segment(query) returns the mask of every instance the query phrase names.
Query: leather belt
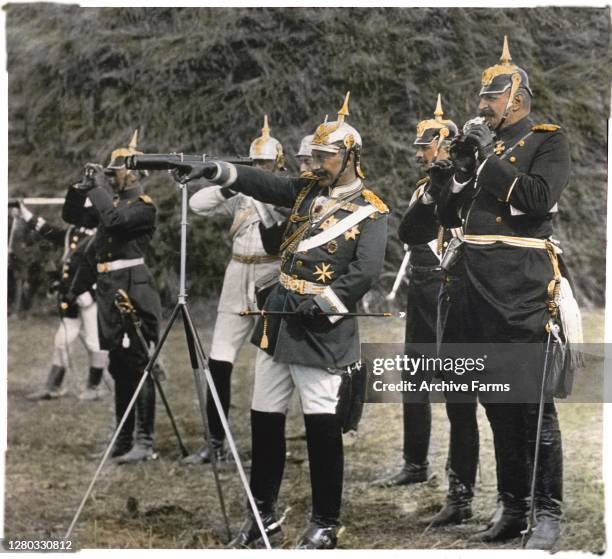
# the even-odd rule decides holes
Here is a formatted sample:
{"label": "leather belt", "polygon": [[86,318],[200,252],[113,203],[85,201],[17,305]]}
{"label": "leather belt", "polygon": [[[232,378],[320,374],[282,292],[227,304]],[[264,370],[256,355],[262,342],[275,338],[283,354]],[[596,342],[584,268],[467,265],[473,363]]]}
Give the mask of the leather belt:
{"label": "leather belt", "polygon": [[232,255],[232,259],[245,264],[274,262],[280,259],[277,255],[242,255],[234,253]]}
{"label": "leather belt", "polygon": [[121,259],[97,264],[97,269],[98,273],[106,273],[140,265],[144,265],[144,257],[129,259]]}
{"label": "leather belt", "polygon": [[313,295],[322,294],[325,290],[326,286],[318,284],[301,279],[293,278],[282,271],[279,276],[279,280],[282,286],[286,288],[287,290],[301,294],[315,294]]}

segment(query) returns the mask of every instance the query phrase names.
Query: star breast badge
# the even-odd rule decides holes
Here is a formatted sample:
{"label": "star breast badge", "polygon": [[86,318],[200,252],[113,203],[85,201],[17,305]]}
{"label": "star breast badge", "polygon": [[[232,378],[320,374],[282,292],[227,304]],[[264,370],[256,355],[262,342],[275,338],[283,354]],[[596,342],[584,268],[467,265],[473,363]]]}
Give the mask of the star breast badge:
{"label": "star breast badge", "polygon": [[319,227],[320,229],[325,230],[334,225],[338,222],[338,219],[334,216],[333,215],[324,220]]}
{"label": "star breast badge", "polygon": [[355,226],[350,229],[344,233],[345,240],[356,240],[357,235],[361,234],[357,226]]}
{"label": "star breast badge", "polygon": [[318,276],[316,280],[325,283],[327,279],[331,280],[334,271],[329,268],[331,268],[330,264],[326,263],[321,263],[315,267],[314,275]]}

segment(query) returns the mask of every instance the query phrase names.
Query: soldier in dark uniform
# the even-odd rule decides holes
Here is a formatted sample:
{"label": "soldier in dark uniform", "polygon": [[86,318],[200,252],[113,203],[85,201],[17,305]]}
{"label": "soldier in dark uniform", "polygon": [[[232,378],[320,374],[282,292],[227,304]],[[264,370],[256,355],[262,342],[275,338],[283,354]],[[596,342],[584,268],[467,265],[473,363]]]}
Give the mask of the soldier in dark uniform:
{"label": "soldier in dark uniform", "polygon": [[[436,344],[437,338],[438,297],[444,275],[440,265],[440,258],[450,239],[461,234],[460,230],[441,227],[434,211],[441,192],[452,176],[452,167],[448,157],[448,146],[457,133],[457,128],[453,121],[445,120],[439,95],[433,118],[419,122],[415,143],[418,147],[417,158],[428,175],[419,181],[407,211],[399,226],[399,238],[410,246],[410,281],[408,291],[406,315],[406,351],[410,353],[412,344]],[[474,394],[460,402],[448,393],[446,409],[451,428],[448,468],[449,488],[445,507],[429,521],[429,527],[435,527],[459,523],[472,516],[471,504],[478,460],[479,438],[476,414],[476,398]],[[427,457],[431,424],[431,414],[428,393],[424,391],[404,395],[404,466],[396,475],[377,481],[380,486],[402,485],[426,480],[428,467]],[[460,342],[447,336],[442,341]]]}
{"label": "soldier in dark uniform", "polygon": [[77,271],[82,266],[88,266],[83,256],[87,245],[96,231],[97,217],[91,206],[84,210],[75,224],[62,228],[50,225],[44,218],[35,216],[24,204],[20,203],[20,215],[29,227],[44,239],[63,249],[61,261],[61,271],[54,286],[58,294],[61,323],[55,335],[52,364],[44,387],[26,396],[29,400],[51,399],[63,396],[62,384],[66,370],[69,365],[69,346],[80,336],[89,355],[90,365],[86,388],[78,397],[83,400],[94,400],[100,397],[99,388],[107,360],[107,352],[100,349],[98,337],[97,318],[97,306],[95,300],[95,279],[87,283],[79,297],[72,297],[73,285]]}
{"label": "soldier in dark uniform", "polygon": [[[570,160],[567,139],[559,125],[534,123],[529,115],[533,96],[526,72],[512,63],[506,39],[500,63],[485,70],[482,77],[479,110],[486,122],[470,126],[450,150],[456,173],[442,214],[455,217],[463,222],[465,294],[471,319],[467,330],[472,342],[496,342],[533,343],[542,350],[521,356],[524,365],[518,368],[511,359],[497,365],[497,372],[515,375],[517,385],[537,385],[542,372],[546,327],[551,317],[547,289],[558,268],[557,247],[548,239],[552,233],[552,217],[562,192],[568,183]],[[498,488],[503,510],[490,528],[477,537],[483,541],[499,541],[519,536],[526,524],[531,468],[537,424],[538,403],[484,403],[493,432],[497,463]],[[545,403],[535,503],[537,526],[526,548],[550,549],[559,538],[562,495],[562,459],[561,436],[553,400]]]}
{"label": "soldier in dark uniform", "polygon": [[[241,192],[264,202],[292,209],[289,225],[284,235],[279,282],[272,290],[265,303],[265,311],[289,312],[289,316],[264,316],[258,323],[252,340],[258,347],[251,417],[252,437],[252,464],[250,484],[269,535],[281,532],[276,507],[285,461],[285,418],[292,392],[297,388],[304,413],[312,492],[312,514],[310,524],[298,542],[298,549],[330,549],[336,546],[339,526],[343,477],[342,428],[336,412],[341,374],[350,372],[361,358],[357,319],[340,315],[355,310],[359,300],[370,288],[382,269],[385,251],[388,209],[376,195],[365,189],[360,165],[361,139],[359,133],[345,122],[348,109],[348,95],[336,121],[320,124],[311,143],[315,172],[296,179],[283,178],[255,169],[221,162],[205,164],[193,169],[188,179],[204,177],[224,187]],[[256,545],[260,539],[255,521],[249,517],[231,545],[237,547]]]}
{"label": "soldier in dark uniform", "polygon": [[[116,419],[118,423],[125,411],[149,359],[147,351],[142,347],[130,321],[124,320],[115,305],[116,292],[122,288],[129,296],[141,321],[143,334],[148,344],[156,344],[158,337],[161,311],[159,297],[144,258],[155,229],[156,209],[151,198],[145,194],[136,174],[125,169],[125,157],[136,153],[137,131],[128,147],[115,150],[111,155],[111,160],[106,170],[99,165],[88,164],[85,180],[69,189],[64,207],[64,220],[74,222],[81,213],[86,199],[90,199],[98,215],[99,225],[93,248],[97,263],[98,320],[101,346],[109,351],[109,371],[115,382]],[[123,463],[150,460],[156,456],[153,449],[155,406],[155,387],[150,375],[143,386],[136,403],[136,411],[132,410],[120,433],[112,453],[117,463]],[[136,422],[136,441],[133,436]]]}

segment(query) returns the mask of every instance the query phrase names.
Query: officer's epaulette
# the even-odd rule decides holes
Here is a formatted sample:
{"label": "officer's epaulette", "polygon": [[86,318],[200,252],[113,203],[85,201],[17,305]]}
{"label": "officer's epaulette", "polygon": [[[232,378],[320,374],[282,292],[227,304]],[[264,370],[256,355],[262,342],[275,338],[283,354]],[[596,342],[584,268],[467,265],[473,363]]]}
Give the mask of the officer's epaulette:
{"label": "officer's epaulette", "polygon": [[381,213],[388,213],[389,209],[387,205],[373,192],[367,189],[362,191],[362,195],[365,200],[373,206]]}
{"label": "officer's epaulette", "polygon": [[429,181],[429,177],[423,177],[417,181],[416,186],[417,188],[424,185]]}
{"label": "officer's epaulette", "polygon": [[149,196],[145,194],[141,195],[139,197],[140,200],[147,204],[153,204],[153,199]]}
{"label": "officer's epaulette", "polygon": [[532,126],[531,130],[534,132],[553,132],[558,130],[562,127],[561,126],[554,124],[546,123],[542,123],[540,124],[536,124]]}

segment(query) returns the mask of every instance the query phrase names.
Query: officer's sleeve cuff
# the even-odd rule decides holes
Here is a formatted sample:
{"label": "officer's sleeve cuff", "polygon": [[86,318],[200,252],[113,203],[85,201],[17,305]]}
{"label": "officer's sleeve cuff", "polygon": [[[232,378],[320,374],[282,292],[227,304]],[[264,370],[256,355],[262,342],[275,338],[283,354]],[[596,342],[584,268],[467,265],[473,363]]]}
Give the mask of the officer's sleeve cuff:
{"label": "officer's sleeve cuff", "polygon": [[515,167],[510,163],[495,156],[486,159],[486,164],[481,170],[478,180],[478,184],[484,189],[495,196],[499,201],[509,202],[510,196],[517,183],[519,177],[519,173]]}
{"label": "officer's sleeve cuff", "polygon": [[237,176],[237,172],[236,168],[233,164],[221,161],[220,162],[214,161],[217,168],[217,171],[211,180],[213,182],[217,184],[222,187],[228,187],[232,185],[236,180]]}
{"label": "officer's sleeve cuff", "polygon": [[[314,300],[324,313],[347,313],[348,309],[342,302],[330,286],[327,286],[323,292],[315,296]],[[326,317],[333,324],[340,320],[343,317],[340,315],[334,315]]]}

